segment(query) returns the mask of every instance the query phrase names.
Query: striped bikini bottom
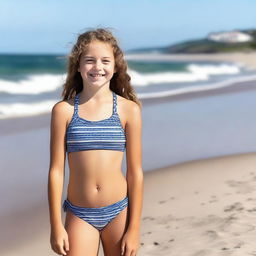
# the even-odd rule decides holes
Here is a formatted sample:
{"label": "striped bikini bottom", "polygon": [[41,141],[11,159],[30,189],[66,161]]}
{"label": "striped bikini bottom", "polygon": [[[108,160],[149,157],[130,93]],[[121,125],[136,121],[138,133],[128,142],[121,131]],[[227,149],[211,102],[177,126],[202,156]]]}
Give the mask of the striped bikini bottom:
{"label": "striped bikini bottom", "polygon": [[89,223],[90,224],[100,231],[120,213],[124,208],[128,206],[128,197],[126,196],[125,198],[117,202],[110,205],[96,208],[80,207],[74,205],[70,203],[69,199],[65,199],[62,206],[64,211],[70,210],[74,215]]}

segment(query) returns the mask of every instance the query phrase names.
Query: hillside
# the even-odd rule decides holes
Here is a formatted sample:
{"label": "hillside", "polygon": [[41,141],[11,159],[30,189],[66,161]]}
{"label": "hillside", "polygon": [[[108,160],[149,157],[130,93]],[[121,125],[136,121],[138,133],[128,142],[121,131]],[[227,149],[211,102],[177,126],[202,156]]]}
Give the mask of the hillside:
{"label": "hillside", "polygon": [[172,54],[183,53],[183,54],[196,53],[214,53],[237,52],[245,52],[256,51],[256,29],[250,29],[248,30],[239,30],[239,31],[250,35],[253,39],[252,41],[235,43],[218,42],[210,40],[206,38],[194,40],[189,40],[165,47],[151,48],[138,49],[130,50],[129,52],[139,53],[140,52],[156,52]]}

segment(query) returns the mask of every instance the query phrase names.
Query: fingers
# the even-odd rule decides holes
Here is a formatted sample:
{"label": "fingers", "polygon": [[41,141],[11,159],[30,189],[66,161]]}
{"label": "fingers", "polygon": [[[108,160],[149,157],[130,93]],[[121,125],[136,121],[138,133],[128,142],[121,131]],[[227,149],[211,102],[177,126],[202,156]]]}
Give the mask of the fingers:
{"label": "fingers", "polygon": [[64,248],[66,252],[69,251],[69,243],[68,238],[65,238],[64,241]]}
{"label": "fingers", "polygon": [[121,255],[124,255],[125,249],[125,243],[122,243],[121,248]]}
{"label": "fingers", "polygon": [[136,252],[133,250],[130,255],[131,256],[136,256]]}
{"label": "fingers", "polygon": [[121,245],[121,256],[136,256],[136,250],[133,250],[127,247],[125,243]]}
{"label": "fingers", "polygon": [[[126,246],[125,254],[122,254],[120,255],[127,256],[136,256],[136,251],[128,248]],[[122,251],[120,252],[122,253]]]}
{"label": "fingers", "polygon": [[133,250],[129,249],[126,245],[125,252],[124,256],[131,256],[132,251]]}
{"label": "fingers", "polygon": [[52,246],[52,248],[54,251],[55,252],[58,254],[63,255],[67,255],[67,254],[64,249],[64,245],[63,241],[61,245],[61,243],[58,243]]}

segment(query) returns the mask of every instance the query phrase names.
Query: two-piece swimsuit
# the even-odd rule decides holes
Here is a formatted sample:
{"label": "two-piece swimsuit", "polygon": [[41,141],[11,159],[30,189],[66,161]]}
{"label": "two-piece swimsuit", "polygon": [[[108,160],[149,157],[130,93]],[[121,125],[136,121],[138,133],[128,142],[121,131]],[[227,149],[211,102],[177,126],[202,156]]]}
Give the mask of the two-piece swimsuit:
{"label": "two-piece swimsuit", "polygon": [[[125,151],[126,143],[126,139],[125,132],[122,126],[117,110],[117,98],[116,93],[112,91],[113,99],[113,109],[111,117],[97,121],[92,121],[81,118],[78,114],[79,99],[80,93],[76,94],[74,102],[74,112],[66,133],[66,148],[68,153],[89,150],[108,150]],[[99,230],[101,230],[119,214],[124,208],[128,206],[128,198],[127,196],[123,199],[110,205],[96,208],[74,206],[67,198],[64,201],[62,206],[64,211],[70,210],[73,214],[87,222]]]}

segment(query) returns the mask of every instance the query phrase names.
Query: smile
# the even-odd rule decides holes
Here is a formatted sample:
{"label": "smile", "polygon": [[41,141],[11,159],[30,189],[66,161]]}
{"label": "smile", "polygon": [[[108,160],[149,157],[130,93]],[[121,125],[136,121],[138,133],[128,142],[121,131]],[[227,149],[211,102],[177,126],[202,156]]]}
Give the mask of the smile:
{"label": "smile", "polygon": [[106,75],[100,74],[90,74],[90,76],[95,77],[101,77]]}

